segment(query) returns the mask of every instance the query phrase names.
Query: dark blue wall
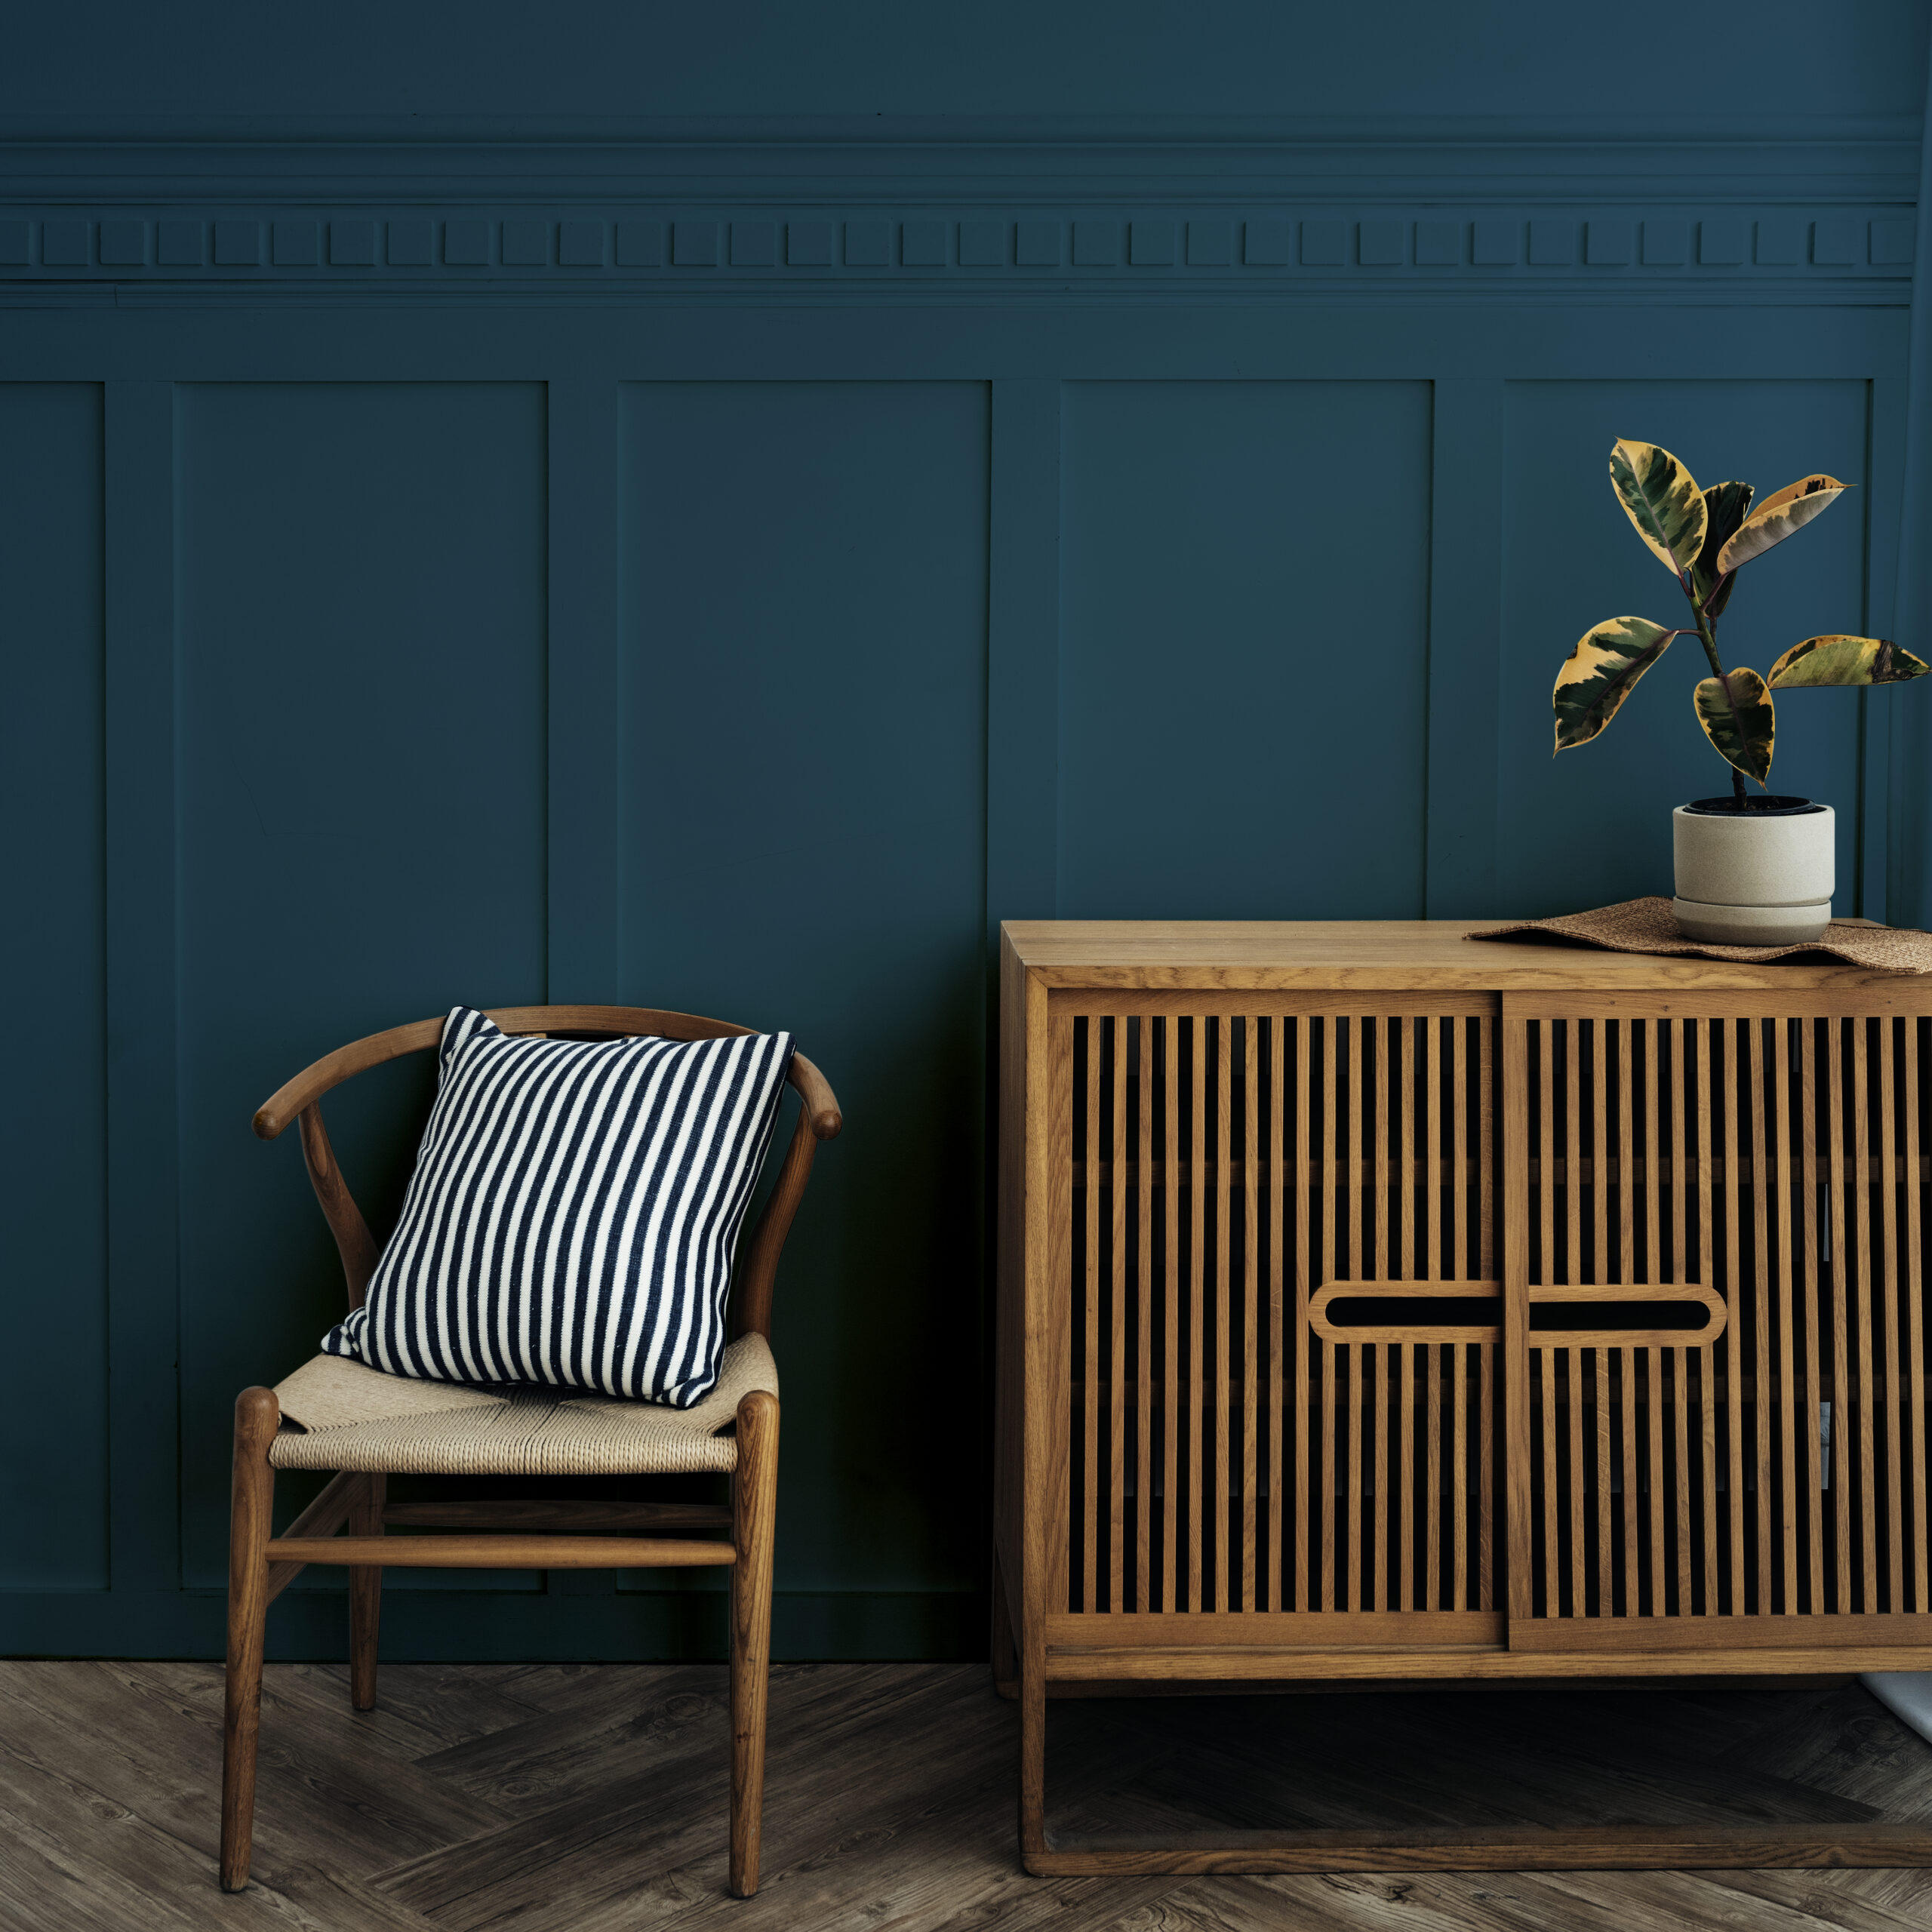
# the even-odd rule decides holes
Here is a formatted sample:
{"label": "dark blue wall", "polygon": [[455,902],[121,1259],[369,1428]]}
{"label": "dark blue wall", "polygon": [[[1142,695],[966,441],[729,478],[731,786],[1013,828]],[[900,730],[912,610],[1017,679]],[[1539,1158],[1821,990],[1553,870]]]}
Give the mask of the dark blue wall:
{"label": "dark blue wall", "polygon": [[[1927,16],[1912,0],[1672,8],[1669,59],[1651,17],[1536,7],[786,7],[62,8],[12,22],[0,81],[0,530],[11,1065],[1,1176],[12,1395],[0,1410],[0,1648],[217,1654],[231,1397],[295,1365],[339,1309],[340,1278],[293,1146],[254,1142],[250,1113],[282,1078],[340,1041],[451,1004],[614,998],[792,1026],[838,1088],[851,1126],[823,1161],[780,1285],[777,1343],[787,1382],[779,1644],[786,1654],[963,1654],[980,1643],[985,1562],[984,1158],[989,934],[1028,915],[1446,917],[1570,909],[1666,887],[1668,806],[1722,783],[1687,700],[1694,665],[1666,661],[1600,745],[1552,763],[1548,688],[1574,638],[1618,611],[1667,617],[1676,595],[1613,505],[1604,460],[1618,435],[1666,443],[1706,482],[1830,469],[1860,488],[1811,533],[1752,568],[1727,626],[1732,654],[1758,666],[1807,633],[1894,627],[1906,433]],[[1839,807],[1842,909],[1920,918],[1927,692],[1790,698],[1777,777]],[[397,1592],[385,1638],[397,1655],[669,1655],[717,1641],[712,1595],[576,1577],[441,1579]],[[366,1078],[332,1103],[337,1146],[379,1219],[397,1202],[426,1088],[420,1066]],[[341,1597],[319,1577],[277,1609],[282,1654],[340,1654]]]}

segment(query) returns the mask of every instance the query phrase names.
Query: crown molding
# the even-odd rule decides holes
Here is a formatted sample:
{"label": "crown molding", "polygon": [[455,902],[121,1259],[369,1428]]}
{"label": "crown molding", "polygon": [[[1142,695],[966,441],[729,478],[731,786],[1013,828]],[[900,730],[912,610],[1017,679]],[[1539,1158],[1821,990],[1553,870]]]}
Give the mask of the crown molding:
{"label": "crown molding", "polygon": [[1919,152],[1915,119],[1712,120],[1687,129],[1660,115],[1603,122],[1463,118],[651,120],[177,118],[144,122],[14,116],[0,127],[0,288],[112,285],[125,289],[272,286],[353,297],[514,291],[511,299],[598,299],[598,291],[792,298],[841,288],[938,297],[1007,293],[1407,294],[1629,300],[1897,302],[1909,291]]}

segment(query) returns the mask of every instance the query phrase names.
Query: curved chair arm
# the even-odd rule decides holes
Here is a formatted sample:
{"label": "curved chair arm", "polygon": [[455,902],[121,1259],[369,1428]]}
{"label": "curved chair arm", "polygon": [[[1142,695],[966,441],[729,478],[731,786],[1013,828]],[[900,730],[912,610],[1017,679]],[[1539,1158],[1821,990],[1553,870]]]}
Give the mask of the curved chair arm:
{"label": "curved chair arm", "polygon": [[771,1309],[778,1260],[808,1183],[817,1143],[835,1137],[842,1128],[842,1117],[830,1085],[813,1063],[795,1051],[787,1078],[801,1097],[800,1112],[779,1178],[740,1256],[731,1287],[732,1331],[735,1336],[755,1331],[770,1339]]}
{"label": "curved chair arm", "polygon": [[427,1020],[395,1028],[349,1043],[310,1065],[275,1091],[257,1110],[252,1121],[253,1132],[264,1140],[273,1140],[325,1094],[357,1073],[402,1055],[435,1045],[443,1021]]}
{"label": "curved chair arm", "polygon": [[794,1051],[787,1081],[799,1093],[804,1114],[808,1117],[815,1140],[822,1142],[835,1138],[842,1129],[842,1116],[832,1091],[822,1072],[804,1055]]}
{"label": "curved chair arm", "polygon": [[[252,1125],[258,1137],[272,1141],[299,1119],[305,1160],[315,1193],[335,1239],[344,1269],[351,1309],[361,1306],[380,1252],[342,1176],[318,1103],[331,1089],[363,1070],[436,1045],[445,1020],[434,1017],[363,1038],[323,1057],[280,1088],[257,1111]],[[801,1100],[799,1116],[780,1175],[743,1253],[733,1285],[734,1331],[769,1334],[771,1308],[778,1258],[807,1184],[817,1144],[838,1135],[843,1118],[829,1083],[811,1060],[794,1051],[786,1078]],[[743,1036],[754,1029],[730,1023],[663,1010],[594,1006],[555,1006],[489,1010],[487,1016],[506,1035],[648,1034],[686,1040]]]}
{"label": "curved chair arm", "polygon": [[[262,1139],[273,1140],[308,1106],[352,1075],[408,1054],[435,1047],[440,1038],[446,1017],[437,1017],[386,1030],[346,1044],[314,1063],[276,1091],[255,1113],[253,1131]],[[606,1032],[614,1037],[644,1033],[679,1039],[724,1038],[748,1034],[752,1029],[708,1018],[663,1010],[586,1005],[488,1009],[485,1015],[506,1034]],[[823,1088],[836,1133],[837,1115],[828,1087]]]}

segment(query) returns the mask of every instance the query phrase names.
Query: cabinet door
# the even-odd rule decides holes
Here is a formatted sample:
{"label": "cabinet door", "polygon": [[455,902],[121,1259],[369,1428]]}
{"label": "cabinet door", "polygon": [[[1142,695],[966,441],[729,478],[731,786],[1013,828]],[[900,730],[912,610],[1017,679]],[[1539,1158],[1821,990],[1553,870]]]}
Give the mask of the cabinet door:
{"label": "cabinet door", "polygon": [[1926,1339],[1919,1262],[1926,1184],[1927,1022],[1913,1015],[1828,1016],[1796,996],[1746,1017],[1606,1000],[1594,1014],[1512,997],[1505,1015],[1506,1255],[1512,1647],[1590,1649],[1923,1640],[1927,1592]]}
{"label": "cabinet door", "polygon": [[1472,996],[1400,1012],[1192,995],[1120,995],[1121,1010],[1096,1011],[1092,995],[1056,1011],[1069,1180],[1062,1214],[1066,1379],[1065,1610],[1075,1614],[1267,1615],[1337,1619],[1460,1618],[1438,1641],[1500,1638],[1501,1291],[1494,1267],[1495,1001]]}

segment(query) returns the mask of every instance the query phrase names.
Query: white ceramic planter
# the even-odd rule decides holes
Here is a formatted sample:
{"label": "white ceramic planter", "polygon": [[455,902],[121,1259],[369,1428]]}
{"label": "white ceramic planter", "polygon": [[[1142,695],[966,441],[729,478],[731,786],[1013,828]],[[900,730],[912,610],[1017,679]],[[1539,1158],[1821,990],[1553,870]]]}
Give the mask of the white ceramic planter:
{"label": "white ceramic planter", "polygon": [[1742,945],[1800,945],[1821,938],[1829,921],[1835,881],[1834,814],[1829,807],[1787,798],[1753,801],[1757,808],[1742,814],[1721,809],[1729,800],[1705,800],[1676,808],[1672,816],[1675,894],[1672,909],[1685,937],[1710,943]]}

